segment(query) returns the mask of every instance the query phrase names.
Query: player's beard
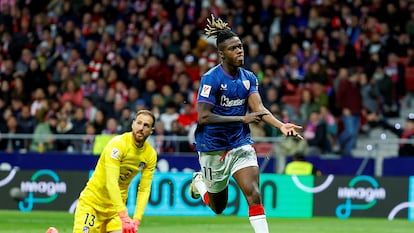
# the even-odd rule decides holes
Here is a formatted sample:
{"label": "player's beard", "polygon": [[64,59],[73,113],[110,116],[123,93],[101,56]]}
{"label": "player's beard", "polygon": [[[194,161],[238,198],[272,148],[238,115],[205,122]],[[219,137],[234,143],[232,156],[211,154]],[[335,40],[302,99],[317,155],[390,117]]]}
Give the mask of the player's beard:
{"label": "player's beard", "polygon": [[146,138],[147,138],[143,132],[134,132],[133,134],[134,140],[136,145],[141,145],[145,142]]}

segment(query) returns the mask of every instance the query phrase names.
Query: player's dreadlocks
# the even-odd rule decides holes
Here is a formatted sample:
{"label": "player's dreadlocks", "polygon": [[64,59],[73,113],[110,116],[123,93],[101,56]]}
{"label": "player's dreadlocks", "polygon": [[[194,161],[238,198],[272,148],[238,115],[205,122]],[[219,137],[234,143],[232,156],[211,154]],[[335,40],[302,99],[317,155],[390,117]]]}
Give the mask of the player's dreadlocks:
{"label": "player's dreadlocks", "polygon": [[219,18],[216,19],[212,13],[211,16],[211,20],[207,18],[208,23],[205,29],[205,33],[207,37],[211,37],[216,38],[216,45],[217,47],[224,41],[232,37],[237,36],[231,29],[228,25],[228,23],[223,21]]}

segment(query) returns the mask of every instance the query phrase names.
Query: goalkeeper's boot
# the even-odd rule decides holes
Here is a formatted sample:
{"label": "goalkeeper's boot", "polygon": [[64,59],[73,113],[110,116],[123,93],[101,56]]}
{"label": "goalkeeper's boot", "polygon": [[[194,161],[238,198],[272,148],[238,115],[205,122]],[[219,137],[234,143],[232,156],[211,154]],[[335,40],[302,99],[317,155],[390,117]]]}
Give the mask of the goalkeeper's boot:
{"label": "goalkeeper's boot", "polygon": [[190,196],[194,199],[196,199],[200,198],[200,195],[195,185],[196,182],[203,182],[202,172],[195,172],[193,175],[193,176],[189,191],[190,192]]}

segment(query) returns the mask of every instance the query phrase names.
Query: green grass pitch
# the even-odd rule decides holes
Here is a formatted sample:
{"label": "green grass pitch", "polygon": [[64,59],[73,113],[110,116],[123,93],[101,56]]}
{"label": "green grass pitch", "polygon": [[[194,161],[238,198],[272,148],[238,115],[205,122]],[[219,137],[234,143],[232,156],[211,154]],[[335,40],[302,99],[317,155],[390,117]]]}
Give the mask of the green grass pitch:
{"label": "green grass pitch", "polygon": [[[353,218],[342,220],[336,218],[322,217],[316,217],[308,219],[268,218],[269,227],[271,233],[406,233],[413,232],[414,227],[414,223],[404,219],[398,219],[390,221],[386,219],[368,218]],[[138,233],[210,233],[214,232],[233,233],[252,233],[253,231],[247,218],[242,217],[230,216],[198,217],[186,217],[145,216]],[[34,211],[26,213],[2,210],[0,213],[0,233],[44,233],[49,226],[53,226],[57,227],[60,233],[72,233],[73,215],[65,212],[41,211]]]}

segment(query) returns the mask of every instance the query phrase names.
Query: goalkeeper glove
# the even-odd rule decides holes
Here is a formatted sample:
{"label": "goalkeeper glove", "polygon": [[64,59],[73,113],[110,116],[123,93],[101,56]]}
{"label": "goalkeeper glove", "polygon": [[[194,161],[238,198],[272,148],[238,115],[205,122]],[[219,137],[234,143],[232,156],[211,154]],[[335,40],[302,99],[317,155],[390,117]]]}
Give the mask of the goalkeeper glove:
{"label": "goalkeeper glove", "polygon": [[122,225],[122,233],[136,233],[137,231],[138,226],[135,223],[128,215],[127,211],[125,209],[124,211],[118,212],[118,216],[120,217]]}
{"label": "goalkeeper glove", "polygon": [[137,219],[133,219],[134,224],[136,228],[137,233],[138,232],[138,228],[140,224],[140,220]]}

